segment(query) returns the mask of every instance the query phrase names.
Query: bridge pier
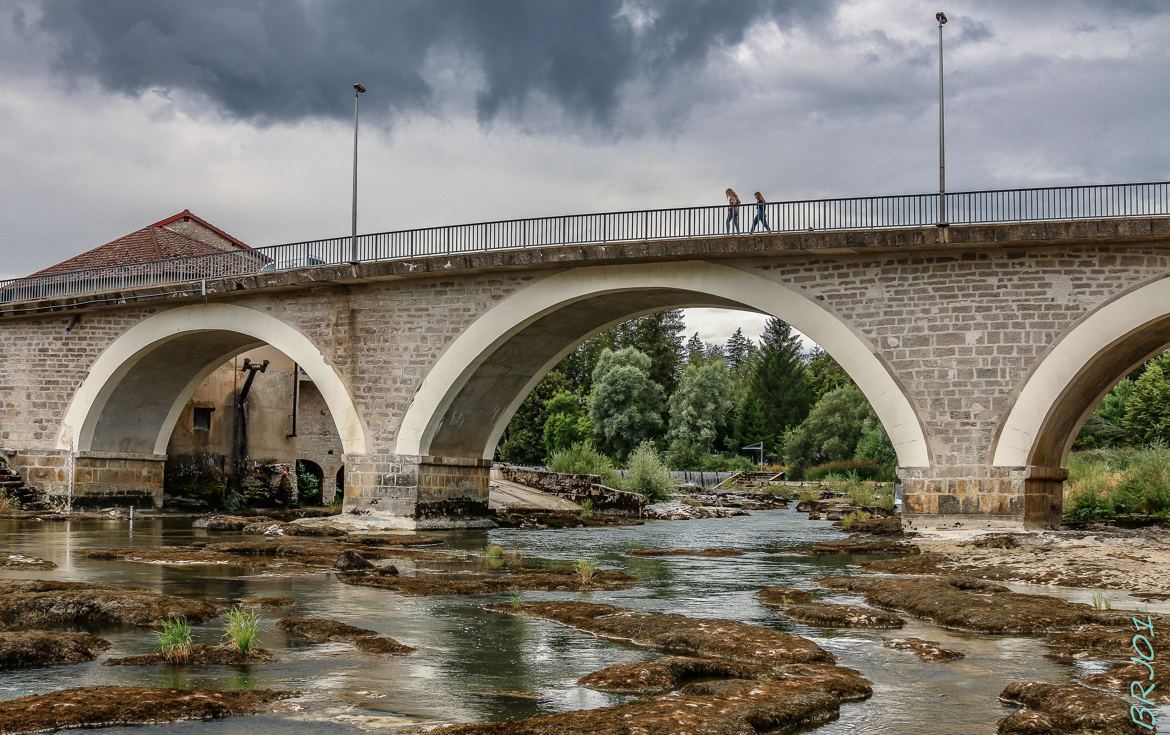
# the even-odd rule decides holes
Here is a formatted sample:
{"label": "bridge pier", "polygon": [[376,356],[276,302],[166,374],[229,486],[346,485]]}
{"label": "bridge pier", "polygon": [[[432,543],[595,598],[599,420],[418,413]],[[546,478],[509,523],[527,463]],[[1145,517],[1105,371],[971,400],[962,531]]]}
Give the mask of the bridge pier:
{"label": "bridge pier", "polygon": [[1064,480],[1068,477],[1068,469],[1057,467],[1002,467],[971,465],[945,467],[915,468],[899,468],[898,473],[903,482],[904,504],[904,526],[919,529],[953,527],[980,528],[1057,528],[1061,521]]}
{"label": "bridge pier", "polygon": [[382,454],[378,455],[347,457],[347,473],[344,512],[368,512],[386,518],[389,525],[405,528],[434,529],[484,526],[488,511],[488,496],[491,459]]}

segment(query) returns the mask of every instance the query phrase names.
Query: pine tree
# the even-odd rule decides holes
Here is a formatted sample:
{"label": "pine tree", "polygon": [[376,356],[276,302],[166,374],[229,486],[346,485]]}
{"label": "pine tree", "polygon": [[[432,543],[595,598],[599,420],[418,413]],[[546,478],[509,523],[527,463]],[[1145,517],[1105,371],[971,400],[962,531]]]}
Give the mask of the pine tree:
{"label": "pine tree", "polygon": [[754,346],[752,341],[743,335],[742,328],[737,328],[728,340],[724,352],[725,357],[729,368],[733,371],[737,371],[749,356]]}
{"label": "pine tree", "polygon": [[681,375],[684,351],[682,334],[685,324],[680,308],[647,315],[627,323],[628,327],[618,334],[615,341],[618,348],[633,347],[651,359],[650,378],[662,388],[667,396],[673,393]]}
{"label": "pine tree", "polygon": [[827,393],[844,385],[852,385],[853,381],[836,360],[820,347],[816,346],[807,356],[807,361],[809,380],[812,397],[814,403]]}
{"label": "pine tree", "polygon": [[706,348],[697,331],[686,344],[687,365],[699,364],[706,361]]}
{"label": "pine tree", "polygon": [[762,336],[761,351],[748,393],[753,401],[758,402],[765,430],[765,443],[774,447],[787,429],[800,423],[808,414],[812,401],[812,392],[809,386],[807,370],[802,358],[802,352],[799,337],[788,324],[774,317],[768,321]]}

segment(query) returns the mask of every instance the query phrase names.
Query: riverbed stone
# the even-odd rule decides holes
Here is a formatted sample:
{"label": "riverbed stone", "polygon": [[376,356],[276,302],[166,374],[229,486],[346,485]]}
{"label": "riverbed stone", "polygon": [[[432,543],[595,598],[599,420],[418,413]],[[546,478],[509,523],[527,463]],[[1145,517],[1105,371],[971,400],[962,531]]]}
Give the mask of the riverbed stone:
{"label": "riverbed stone", "polygon": [[333,568],[343,572],[348,572],[370,569],[375,566],[363,556],[357,552],[352,550],[345,550],[338,556],[333,565]]}
{"label": "riverbed stone", "polygon": [[245,654],[232,645],[216,645],[192,644],[187,656],[179,661],[158,651],[143,655],[108,659],[103,664],[109,666],[166,666],[178,664],[189,665],[249,665],[275,662],[276,658],[270,651],[253,647]]}
{"label": "riverbed stone", "polygon": [[892,649],[912,652],[921,660],[929,662],[940,662],[957,660],[965,658],[965,654],[960,651],[945,648],[936,642],[913,637],[889,640],[883,643],[884,647]]}
{"label": "riverbed stone", "polygon": [[1075,684],[1057,684],[1035,681],[1010,683],[999,696],[1006,703],[1023,705],[1024,709],[999,721],[997,732],[1001,735],[1134,735],[1148,731],[1131,721],[1128,702],[1121,698]]}
{"label": "riverbed stone", "polygon": [[381,635],[375,631],[361,628],[337,621],[324,618],[296,617],[286,617],[277,622],[277,627],[296,637],[303,638],[316,643],[335,641],[352,643],[361,651],[372,654],[401,655],[413,653],[416,649],[400,643],[388,636]]}
{"label": "riverbed stone", "polygon": [[54,562],[39,558],[26,556],[18,554],[5,554],[0,556],[0,569],[15,570],[51,570],[56,568],[57,566]]}
{"label": "riverbed stone", "polygon": [[607,590],[626,589],[637,585],[637,578],[619,570],[597,570],[587,582],[573,568],[519,568],[495,572],[417,573],[413,575],[398,575],[396,570],[383,574],[381,569],[338,576],[339,581],[347,584],[385,589],[410,596],[498,594],[526,590],[557,591]]}
{"label": "riverbed stone", "polygon": [[39,631],[10,631],[0,633],[0,671],[16,669],[36,668],[77,663],[94,660],[100,653],[110,647],[109,641],[84,633]]}
{"label": "riverbed stone", "polygon": [[820,577],[819,582],[826,587],[863,593],[867,602],[879,608],[901,611],[944,627],[988,633],[1039,634],[1071,629],[1077,626],[1102,622],[1102,616],[1090,606],[1065,601],[1054,597],[1016,593],[1003,586],[982,580],[965,577],[929,577],[899,578],[860,576]]}
{"label": "riverbed stone", "polygon": [[0,701],[0,732],[11,735],[88,727],[158,724],[187,720],[207,720],[258,712],[276,700],[299,695],[297,693],[270,690],[220,691],[205,689],[175,689],[129,686],[95,686],[63,690]]}
{"label": "riverbed stone", "polygon": [[580,685],[600,691],[618,694],[637,694],[641,695],[666,693],[677,690],[683,685],[700,680],[723,679],[759,679],[774,673],[774,669],[769,666],[690,656],[672,656],[648,661],[616,664],[584,676],[578,681]]}
{"label": "riverbed stone", "polygon": [[134,587],[100,585],[89,582],[72,582],[37,580],[0,580],[0,627],[12,629],[36,629],[48,627],[99,626],[114,627],[129,626],[154,626],[169,618],[182,616],[192,623],[200,623],[218,615],[218,608],[209,602],[162,594]]}

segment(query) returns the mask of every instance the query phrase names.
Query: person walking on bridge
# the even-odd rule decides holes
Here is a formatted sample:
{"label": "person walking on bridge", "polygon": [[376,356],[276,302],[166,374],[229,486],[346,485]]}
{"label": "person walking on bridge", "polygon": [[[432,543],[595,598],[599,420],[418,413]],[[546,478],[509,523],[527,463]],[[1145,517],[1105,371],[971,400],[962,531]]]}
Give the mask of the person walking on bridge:
{"label": "person walking on bridge", "polygon": [[766,200],[760,191],[756,191],[754,195],[756,202],[756,212],[751,227],[750,232],[755,233],[757,225],[762,225],[765,230],[770,233],[772,232],[766,217]]}
{"label": "person walking on bridge", "polygon": [[727,188],[725,194],[728,200],[728,207],[726,225],[727,232],[731,232],[733,226],[736,233],[740,233],[739,212],[741,201],[735,191],[731,188]]}

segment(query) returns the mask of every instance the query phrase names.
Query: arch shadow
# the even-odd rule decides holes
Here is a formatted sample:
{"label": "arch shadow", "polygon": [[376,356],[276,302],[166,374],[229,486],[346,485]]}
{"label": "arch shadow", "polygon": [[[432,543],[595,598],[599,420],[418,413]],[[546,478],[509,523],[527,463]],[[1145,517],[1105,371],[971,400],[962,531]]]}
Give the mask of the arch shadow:
{"label": "arch shadow", "polygon": [[114,340],[95,361],[66,410],[58,440],[59,449],[77,452],[121,452],[162,456],[183,408],[201,382],[226,360],[241,352],[263,344],[271,345],[299,364],[318,386],[330,411],[347,454],[366,454],[368,433],[343,382],[313,343],[296,328],[262,311],[230,304],[206,304],[172,308],[141,321]]}

